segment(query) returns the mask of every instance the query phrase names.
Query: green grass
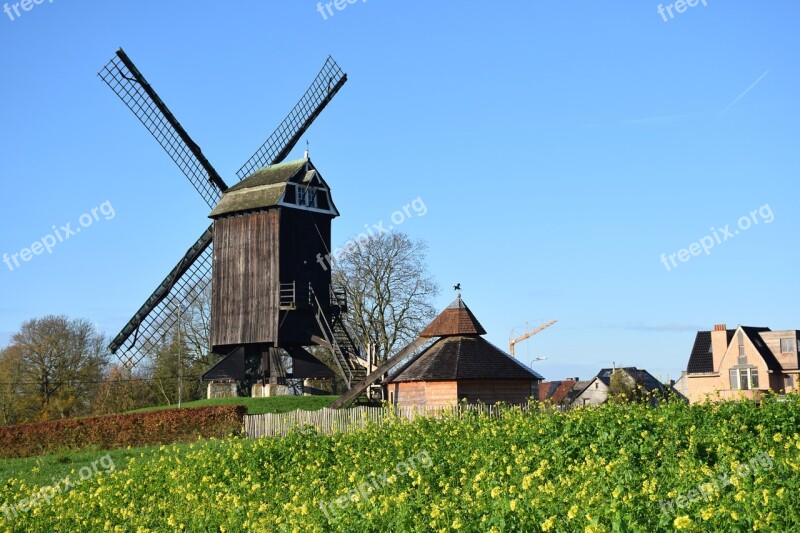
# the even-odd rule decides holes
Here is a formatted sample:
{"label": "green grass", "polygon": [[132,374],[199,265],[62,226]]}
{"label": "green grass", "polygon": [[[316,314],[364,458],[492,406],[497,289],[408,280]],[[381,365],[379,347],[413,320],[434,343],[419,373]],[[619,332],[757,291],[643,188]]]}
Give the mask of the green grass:
{"label": "green grass", "polygon": [[[208,399],[182,403],[183,408],[228,405],[244,405],[247,409],[249,414],[276,413],[284,413],[299,409],[308,410],[319,410],[333,402],[339,396],[280,396],[267,398],[252,398],[244,397]],[[176,409],[177,404],[139,409],[131,412],[146,412],[167,409]]]}
{"label": "green grass", "polygon": [[[55,480],[62,479],[73,471],[90,464],[109,453],[117,469],[125,468],[132,457],[140,457],[142,453],[147,458],[154,457],[159,454],[159,446],[127,449],[119,449],[111,451],[87,450],[76,452],[52,453],[35,457],[0,460],[0,487],[12,478],[23,481],[29,485],[45,486],[53,484]],[[179,444],[175,446],[189,446]]]}

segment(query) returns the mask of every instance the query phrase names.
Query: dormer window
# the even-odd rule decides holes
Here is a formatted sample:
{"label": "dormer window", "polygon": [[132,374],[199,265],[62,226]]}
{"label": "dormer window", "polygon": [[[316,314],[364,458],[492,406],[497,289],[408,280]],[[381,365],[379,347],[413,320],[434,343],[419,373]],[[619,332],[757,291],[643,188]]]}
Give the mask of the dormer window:
{"label": "dormer window", "polygon": [[797,353],[796,343],[796,339],[792,338],[785,338],[780,340],[781,353]]}
{"label": "dormer window", "polygon": [[308,207],[317,207],[317,188],[312,187],[297,186],[297,205]]}

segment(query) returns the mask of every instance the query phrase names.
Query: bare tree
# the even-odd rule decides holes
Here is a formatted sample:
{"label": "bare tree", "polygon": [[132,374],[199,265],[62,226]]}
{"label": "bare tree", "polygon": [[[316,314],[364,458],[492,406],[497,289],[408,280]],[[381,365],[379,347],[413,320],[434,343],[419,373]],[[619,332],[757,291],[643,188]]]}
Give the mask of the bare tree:
{"label": "bare tree", "polygon": [[43,420],[90,414],[97,390],[102,381],[104,367],[107,362],[106,341],[89,321],[82,319],[71,320],[64,316],[48,316],[43,318],[30,320],[24,323],[19,332],[12,336],[12,347],[18,350],[22,358],[20,373],[25,382],[35,383],[35,391],[31,392],[38,404],[38,418]]}
{"label": "bare tree", "polygon": [[378,235],[365,242],[348,246],[333,262],[333,281],[337,288],[346,290],[349,305],[348,324],[364,344],[376,344],[376,356],[379,361],[385,360],[396,351],[415,339],[421,329],[425,327],[436,314],[431,300],[440,292],[438,286],[427,271],[426,260],[427,244],[423,241],[412,241],[405,233],[394,232]]}

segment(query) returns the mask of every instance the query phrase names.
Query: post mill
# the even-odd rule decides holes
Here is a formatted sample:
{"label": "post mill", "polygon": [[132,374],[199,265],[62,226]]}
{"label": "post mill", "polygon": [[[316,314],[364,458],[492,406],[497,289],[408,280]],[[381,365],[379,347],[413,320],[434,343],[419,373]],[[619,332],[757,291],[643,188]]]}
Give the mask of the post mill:
{"label": "post mill", "polygon": [[338,214],[329,187],[307,154],[302,159],[284,162],[298,141],[346,82],[347,76],[330,56],[305,94],[273,133],[237,173],[238,184],[228,186],[121,48],[98,75],[122,100],[171,157],[211,209],[210,217],[213,221],[111,343],[109,348],[130,368],[161,349],[181,319],[181,310],[192,304],[211,283],[211,348],[224,358],[205,375],[207,380],[224,379],[267,386],[283,384],[287,379],[335,377],[349,390],[366,375],[362,350],[342,319],[348,308],[343,292],[332,289],[330,272],[317,264],[315,257],[331,253],[331,222]]}

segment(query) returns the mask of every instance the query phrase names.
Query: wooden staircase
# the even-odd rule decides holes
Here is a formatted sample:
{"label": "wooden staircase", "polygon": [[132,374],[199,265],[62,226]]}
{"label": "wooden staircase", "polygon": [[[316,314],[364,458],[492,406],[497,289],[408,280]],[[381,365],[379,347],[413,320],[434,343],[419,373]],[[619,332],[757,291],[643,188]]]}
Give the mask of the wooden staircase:
{"label": "wooden staircase", "polygon": [[364,379],[367,373],[366,362],[361,355],[362,351],[352,335],[348,331],[343,321],[343,314],[340,310],[331,314],[331,320],[329,320],[313,288],[309,287],[311,303],[315,311],[316,320],[323,337],[311,337],[315,342],[331,352],[333,360],[332,370],[342,378],[348,390],[355,384]]}

